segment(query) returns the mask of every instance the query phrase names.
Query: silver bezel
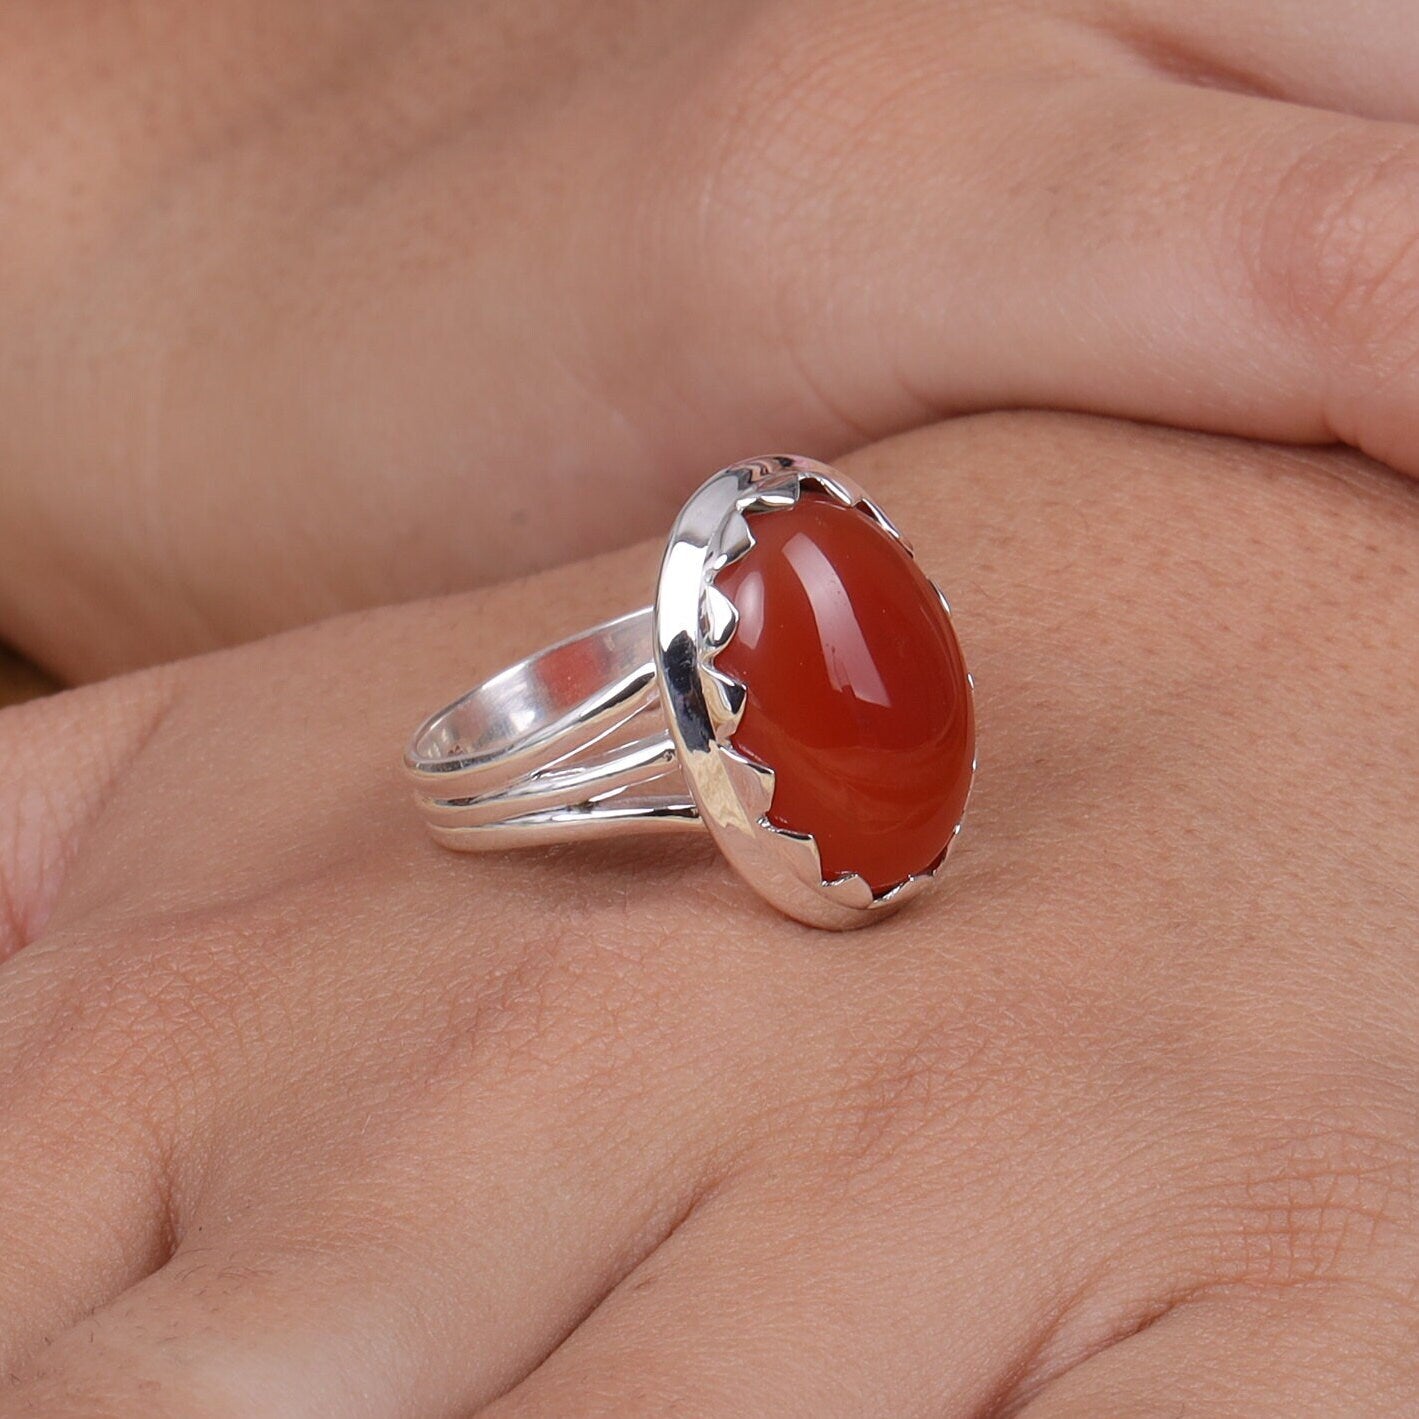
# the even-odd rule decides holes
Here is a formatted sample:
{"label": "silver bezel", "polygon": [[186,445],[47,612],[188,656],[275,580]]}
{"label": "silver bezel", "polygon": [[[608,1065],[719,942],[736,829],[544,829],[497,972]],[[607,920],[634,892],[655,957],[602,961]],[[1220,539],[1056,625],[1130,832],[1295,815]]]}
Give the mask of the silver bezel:
{"label": "silver bezel", "polygon": [[[962,825],[958,820],[939,864],[879,896],[856,874],[824,880],[815,839],[774,826],[767,818],[774,788],[774,772],[742,755],[730,742],[744,709],[745,686],[716,668],[715,659],[736,633],[737,611],[714,585],[718,572],[747,553],[754,541],[748,514],[794,506],[806,486],[867,513],[912,556],[912,548],[879,506],[848,478],[825,465],[802,457],[772,456],[736,464],[711,478],[686,502],[670,534],[659,577],[654,614],[655,670],[668,724],[687,784],[701,817],[727,860],[750,885],[781,912],[815,927],[846,930],[878,920],[928,889],[943,869]],[[946,615],[952,615],[948,601],[932,581]],[[967,674],[967,693],[973,696],[974,684]]]}

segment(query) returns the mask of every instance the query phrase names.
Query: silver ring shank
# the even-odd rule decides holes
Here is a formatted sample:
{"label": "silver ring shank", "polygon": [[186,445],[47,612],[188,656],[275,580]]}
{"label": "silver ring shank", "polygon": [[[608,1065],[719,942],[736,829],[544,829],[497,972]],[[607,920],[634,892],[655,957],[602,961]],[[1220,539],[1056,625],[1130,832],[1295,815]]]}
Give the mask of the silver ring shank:
{"label": "silver ring shank", "polygon": [[428,720],[417,732],[404,758],[422,811],[436,840],[456,850],[493,850],[591,838],[627,831],[678,831],[700,827],[699,815],[685,784],[661,706],[652,654],[652,612],[648,607],[569,638],[506,669]]}

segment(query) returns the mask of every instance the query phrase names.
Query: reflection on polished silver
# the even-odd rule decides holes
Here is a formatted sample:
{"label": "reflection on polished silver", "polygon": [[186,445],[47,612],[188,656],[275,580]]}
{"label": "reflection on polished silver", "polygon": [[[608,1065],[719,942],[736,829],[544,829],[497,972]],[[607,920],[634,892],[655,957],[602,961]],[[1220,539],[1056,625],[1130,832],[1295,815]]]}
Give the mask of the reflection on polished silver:
{"label": "reflection on polished silver", "polygon": [[717,573],[754,546],[747,514],[795,506],[804,487],[865,511],[898,542],[901,537],[878,507],[844,476],[813,460],[774,455],[736,465],[713,476],[684,505],[672,530],[660,571],[654,605],[588,630],[508,668],[434,716],[418,730],[404,757],[423,813],[436,840],[457,850],[497,850],[634,832],[709,830],[727,860],[749,884],[781,911],[811,925],[841,929],[879,919],[929,885],[944,861],[879,895],[855,873],[824,881],[816,841],[768,822],[775,774],[741,754],[731,742],[746,700],[745,686],[715,668],[715,657],[734,635],[738,612],[713,583]]}

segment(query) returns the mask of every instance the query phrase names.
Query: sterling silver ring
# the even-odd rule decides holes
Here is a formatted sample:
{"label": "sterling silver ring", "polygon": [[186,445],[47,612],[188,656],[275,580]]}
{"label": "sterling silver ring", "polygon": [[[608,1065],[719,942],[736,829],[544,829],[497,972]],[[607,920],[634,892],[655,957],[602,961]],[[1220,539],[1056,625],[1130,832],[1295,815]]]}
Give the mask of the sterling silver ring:
{"label": "sterling silver ring", "polygon": [[404,755],[422,813],[437,841],[459,851],[501,850],[637,832],[708,830],[726,859],[745,881],[780,912],[813,926],[843,930],[881,919],[934,882],[960,829],[976,764],[973,692],[944,595],[920,570],[909,546],[882,510],[847,477],[811,459],[778,455],[749,460],[716,473],[685,503],[670,533],[652,605],[569,638],[501,672],[424,722]]}

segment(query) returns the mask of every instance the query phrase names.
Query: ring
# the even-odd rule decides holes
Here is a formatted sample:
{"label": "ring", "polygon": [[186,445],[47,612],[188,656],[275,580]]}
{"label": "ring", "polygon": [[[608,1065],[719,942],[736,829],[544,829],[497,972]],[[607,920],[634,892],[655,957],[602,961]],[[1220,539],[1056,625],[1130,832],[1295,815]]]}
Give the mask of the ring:
{"label": "ring", "polygon": [[920,569],[908,544],[876,503],[839,472],[807,458],[770,455],[715,473],[683,506],[668,538],[653,605],[574,636],[504,670],[422,724],[404,756],[422,811],[436,840],[456,850],[496,850],[648,831],[708,830],[731,867],[773,907],[808,925],[842,930],[879,919],[932,884],[959,832],[976,766],[973,690],[943,593]]}

